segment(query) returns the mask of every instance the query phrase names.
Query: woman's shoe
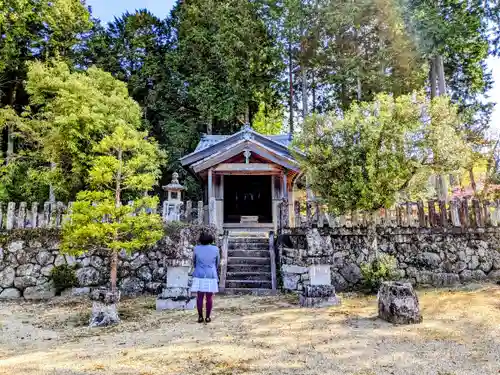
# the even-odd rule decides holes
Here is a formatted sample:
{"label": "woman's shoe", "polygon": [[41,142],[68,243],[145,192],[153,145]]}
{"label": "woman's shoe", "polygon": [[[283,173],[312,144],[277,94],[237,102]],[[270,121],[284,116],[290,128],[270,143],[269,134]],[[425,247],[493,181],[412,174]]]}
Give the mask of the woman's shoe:
{"label": "woman's shoe", "polygon": [[205,320],[206,323],[210,323],[211,322],[211,318],[209,317],[208,316]]}
{"label": "woman's shoe", "polygon": [[198,323],[203,323],[205,321],[203,317],[201,315],[198,319]]}

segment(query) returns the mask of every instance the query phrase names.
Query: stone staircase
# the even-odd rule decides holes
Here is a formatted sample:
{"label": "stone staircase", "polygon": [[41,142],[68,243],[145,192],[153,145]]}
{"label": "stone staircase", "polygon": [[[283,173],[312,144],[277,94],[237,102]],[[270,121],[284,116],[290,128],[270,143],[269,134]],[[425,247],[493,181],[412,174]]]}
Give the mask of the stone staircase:
{"label": "stone staircase", "polygon": [[230,294],[250,294],[265,295],[272,294],[271,260],[269,250],[269,239],[267,234],[263,233],[230,233],[228,241],[228,258],[225,288],[225,293]]}

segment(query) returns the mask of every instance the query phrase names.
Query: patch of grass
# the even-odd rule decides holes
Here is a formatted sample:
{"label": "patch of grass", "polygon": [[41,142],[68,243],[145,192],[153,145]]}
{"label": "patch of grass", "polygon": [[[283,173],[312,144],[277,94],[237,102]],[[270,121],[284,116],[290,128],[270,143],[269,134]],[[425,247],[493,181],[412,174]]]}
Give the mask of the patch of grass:
{"label": "patch of grass", "polygon": [[376,375],[376,373],[374,371],[370,370],[362,370],[358,371],[352,374],[355,375]]}
{"label": "patch of grass", "polygon": [[218,360],[215,358],[209,358],[205,357],[200,360],[200,365],[205,369],[209,369],[211,375],[226,375],[243,374],[249,372],[252,368],[248,365],[248,361],[240,360]]}

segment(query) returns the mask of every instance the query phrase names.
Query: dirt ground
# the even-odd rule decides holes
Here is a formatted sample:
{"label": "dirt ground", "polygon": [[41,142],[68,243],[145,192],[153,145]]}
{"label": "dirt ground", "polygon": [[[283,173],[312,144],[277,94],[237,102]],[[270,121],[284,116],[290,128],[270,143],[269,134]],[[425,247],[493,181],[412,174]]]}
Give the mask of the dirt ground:
{"label": "dirt ground", "polygon": [[500,374],[500,287],[479,285],[457,290],[428,290],[418,292],[425,323],[412,326],[394,326],[376,318],[376,297],[343,296],[343,306],[321,309],[302,309],[297,306],[297,296],[265,297],[220,297],[216,298],[212,324],[197,325],[195,312],[155,312],[153,298],[140,298],[123,302],[120,307],[123,319],[120,326],[104,329],[90,329],[86,327],[90,305],[86,300],[60,300],[42,304],[22,303],[4,303],[0,305],[0,374],[19,375],[71,375],[104,374],[125,375],[206,374],[219,375],[244,374],[349,374],[363,375],[384,374],[419,375]]}

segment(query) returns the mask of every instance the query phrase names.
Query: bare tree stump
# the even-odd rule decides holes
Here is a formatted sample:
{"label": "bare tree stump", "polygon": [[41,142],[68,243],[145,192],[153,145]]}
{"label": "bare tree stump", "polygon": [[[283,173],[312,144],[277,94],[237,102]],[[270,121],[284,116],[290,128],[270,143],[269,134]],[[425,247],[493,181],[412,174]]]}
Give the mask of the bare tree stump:
{"label": "bare tree stump", "polygon": [[104,327],[120,323],[120,319],[118,314],[117,305],[120,299],[120,292],[118,291],[114,292],[105,288],[93,289],[90,295],[90,299],[93,301],[92,312],[89,324],[90,327]]}
{"label": "bare tree stump", "polygon": [[418,298],[410,283],[400,282],[383,282],[378,293],[378,314],[380,318],[394,324],[417,324],[423,321],[420,311]]}

